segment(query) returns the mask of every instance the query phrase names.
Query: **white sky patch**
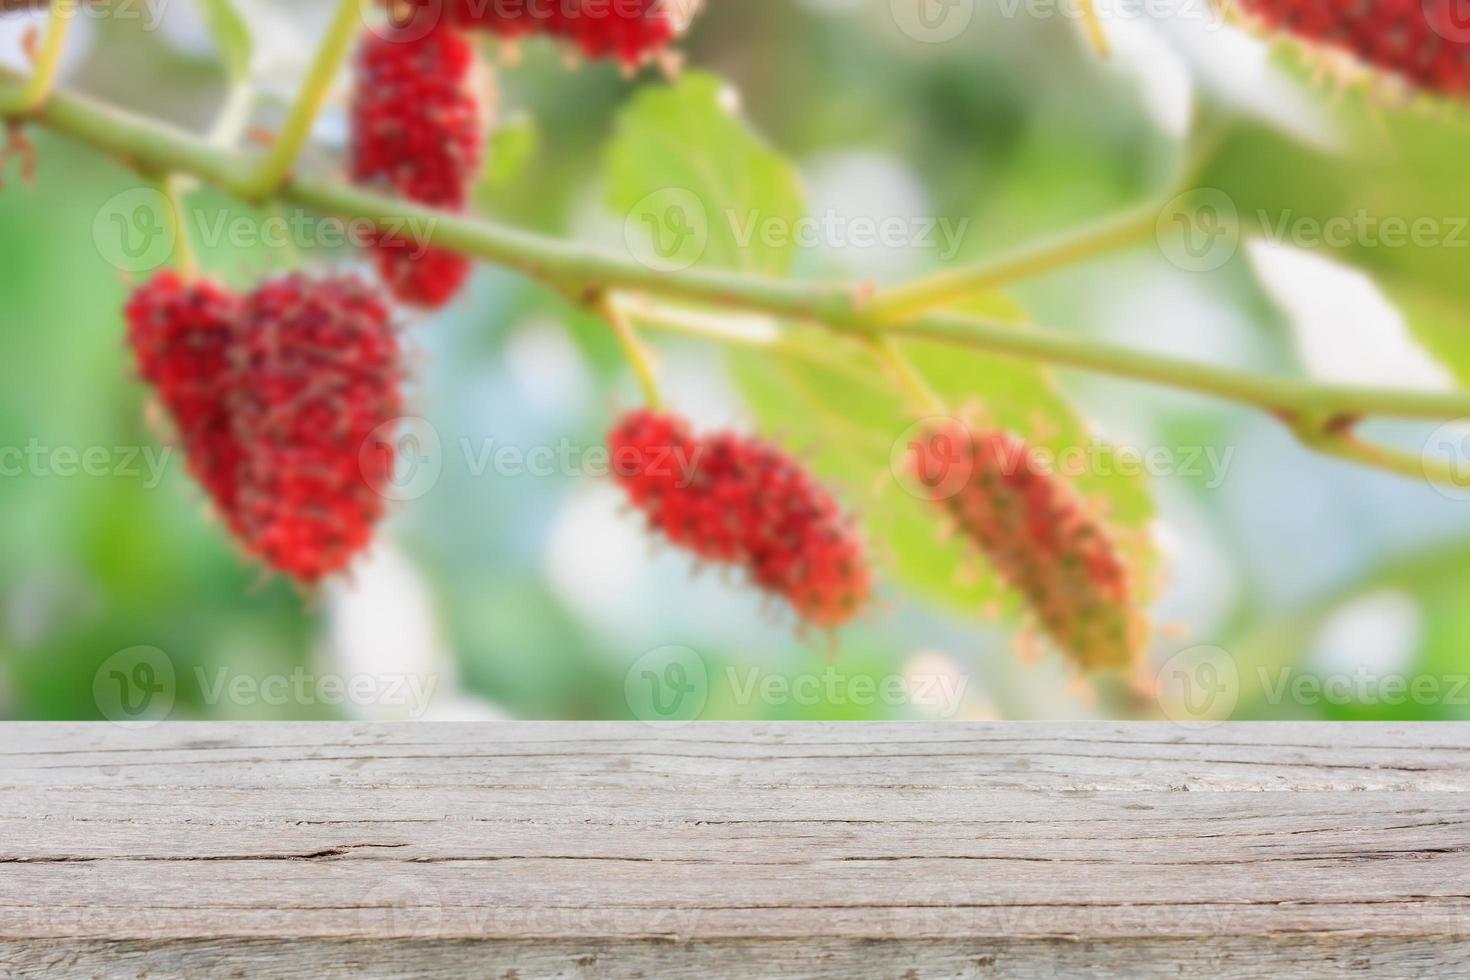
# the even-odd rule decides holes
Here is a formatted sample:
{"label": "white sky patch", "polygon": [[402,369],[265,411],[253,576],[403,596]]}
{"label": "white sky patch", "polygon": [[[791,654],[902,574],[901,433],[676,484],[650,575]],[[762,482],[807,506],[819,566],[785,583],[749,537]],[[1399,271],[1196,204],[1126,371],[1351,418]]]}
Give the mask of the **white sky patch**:
{"label": "white sky patch", "polygon": [[216,46],[211,32],[202,15],[199,3],[167,3],[164,8],[160,25],[162,36],[172,47],[197,57],[217,56]]}
{"label": "white sky patch", "polygon": [[1365,273],[1342,265],[1329,258],[1290,246],[1258,240],[1249,243],[1248,256],[1264,288],[1291,322],[1298,352],[1311,377],[1339,383],[1453,390],[1453,377],[1412,338],[1404,318]]}
{"label": "white sky patch", "polygon": [[326,630],[322,645],[322,670],[362,684],[371,678],[374,697],[349,701],[347,707],[359,718],[384,721],[424,719],[443,709],[452,717],[481,718],[499,715],[491,705],[459,690],[458,668],[446,645],[430,591],[411,561],[382,538],[347,574],[330,581],[323,590]]}
{"label": "white sky patch", "polygon": [[1221,294],[1207,276],[1167,269],[1119,265],[1119,273],[1106,284],[1107,292],[1097,302],[1102,303],[1102,317],[1108,337],[1119,343],[1132,344],[1152,352],[1223,365],[1249,366],[1254,356],[1248,321],[1240,312],[1221,300]]}
{"label": "white sky patch", "polygon": [[585,394],[594,387],[582,356],[559,321],[550,317],[538,317],[524,322],[511,335],[505,349],[506,370],[519,398],[540,415],[555,419],[583,415],[587,406]]}
{"label": "white sky patch", "polygon": [[1333,610],[1321,624],[1308,646],[1310,668],[1323,675],[1351,674],[1361,669],[1377,676],[1410,673],[1423,633],[1423,616],[1418,602],[1408,593],[1398,590],[1381,590],[1358,597]]}
{"label": "white sky patch", "polygon": [[1146,22],[1129,18],[1117,18],[1106,22],[1105,27],[1114,55],[1104,64],[1132,81],[1146,110],[1160,130],[1175,139],[1183,139],[1188,133],[1193,117],[1195,90],[1189,63],[1162,33]]}
{"label": "white sky patch", "polygon": [[952,657],[938,651],[920,651],[909,657],[903,666],[903,674],[911,705],[918,714],[938,719],[955,719],[968,703],[968,696],[972,676]]}
{"label": "white sky patch", "polygon": [[[0,16],[0,67],[24,74],[30,71],[31,63],[25,55],[24,41],[29,32],[34,31],[39,42],[45,39],[48,16],[44,10],[9,13]],[[73,25],[62,53],[59,80],[64,81],[85,59],[92,42],[93,26],[91,17],[81,16]]]}
{"label": "white sky patch", "polygon": [[[697,432],[733,428],[748,431],[749,425],[744,400],[732,384],[722,353],[715,345],[701,344],[674,346],[656,344],[661,386],[668,403],[678,407],[679,413],[691,421]],[[629,370],[626,389],[636,399],[637,389]]]}
{"label": "white sky patch", "polygon": [[1217,524],[1191,493],[1175,488],[1167,481],[1155,481],[1152,490],[1158,502],[1162,519],[1154,525],[1164,573],[1163,592],[1154,608],[1158,619],[1164,624],[1187,623],[1199,631],[1195,638],[1207,638],[1216,630],[1224,626],[1240,600],[1240,590],[1228,543]]}
{"label": "white sky patch", "polygon": [[1177,13],[1153,21],[1192,67],[1195,80],[1210,97],[1312,145],[1332,150],[1343,142],[1321,107],[1322,97],[1272,63],[1270,44],[1237,28],[1220,22],[1217,15],[1201,13],[1214,10],[1206,0],[1176,0]]}
{"label": "white sky patch", "polygon": [[623,493],[611,480],[594,482],[568,497],[556,519],[546,548],[546,577],[558,597],[592,626],[622,633],[648,615],[639,602],[650,543],[640,515],[626,513]]}
{"label": "white sky patch", "polygon": [[[798,249],[815,246],[857,276],[885,282],[915,274],[928,265],[940,263],[937,250],[926,262],[923,252],[955,244],[939,236],[928,224],[939,220],[922,186],[905,164],[887,156],[870,152],[853,151],[825,154],[808,161],[803,168],[803,183],[809,190],[808,214],[813,221],[794,230],[779,229],[796,241]],[[871,229],[881,226],[897,228],[902,223],[907,242],[877,240]]]}

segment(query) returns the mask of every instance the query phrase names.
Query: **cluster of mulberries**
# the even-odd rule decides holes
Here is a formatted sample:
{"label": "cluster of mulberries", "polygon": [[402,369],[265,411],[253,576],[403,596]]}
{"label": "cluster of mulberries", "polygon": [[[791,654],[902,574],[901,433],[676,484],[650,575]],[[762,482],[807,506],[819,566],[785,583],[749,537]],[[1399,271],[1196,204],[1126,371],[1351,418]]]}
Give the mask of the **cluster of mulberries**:
{"label": "cluster of mulberries", "polygon": [[[533,35],[548,36],[569,43],[591,59],[614,59],[631,68],[642,64],[667,48],[677,37],[681,25],[673,10],[680,5],[669,0],[387,0],[393,6],[411,11],[406,18],[400,14],[400,21],[417,26],[446,22],[461,28],[486,31],[509,40]],[[683,0],[683,7],[692,8],[692,0]]]}
{"label": "cluster of mulberries", "polygon": [[797,462],[768,443],[731,433],[697,437],[683,418],[641,409],[624,416],[607,437],[615,474],[633,505],[647,516],[650,526],[681,547],[710,562],[743,567],[757,586],[786,600],[805,624],[833,628],[853,618],[867,602],[873,586],[862,540],[833,497]]}
{"label": "cluster of mulberries", "polygon": [[1067,482],[1038,466],[1034,453],[1022,440],[1002,431],[973,431],[955,422],[937,426],[911,444],[910,464],[921,485],[937,488],[932,498],[977,546],[1005,581],[1022,594],[1044,630],[1063,651],[1084,669],[1119,668],[1132,664],[1143,637],[1131,600],[1129,574],[1115,543]]}
{"label": "cluster of mulberries", "polygon": [[[349,163],[354,182],[379,187],[419,203],[452,212],[465,210],[482,160],[488,122],[473,45],[462,34],[450,29],[417,30],[404,26],[379,33],[368,32],[361,43],[351,105]],[[371,245],[379,272],[393,294],[405,303],[432,308],[443,306],[458,292],[472,269],[468,258],[397,233],[379,232]]]}
{"label": "cluster of mulberries", "polygon": [[1419,87],[1444,94],[1462,96],[1470,92],[1470,18],[1463,13],[1460,0],[1227,0],[1238,3],[1241,10],[1272,28],[1283,30],[1303,39],[1347,51],[1376,68],[1401,76]]}
{"label": "cluster of mulberries", "polygon": [[394,467],[391,444],[369,454],[360,451],[371,432],[401,415],[399,351],[386,300],[357,277],[315,278],[297,274],[269,281],[243,299],[208,281],[188,283],[168,270],[135,292],[128,305],[129,338],[142,377],[154,386],[177,431],[191,470],[246,551],[302,583],[313,583],[345,567],[368,544],[385,505],[377,491]]}

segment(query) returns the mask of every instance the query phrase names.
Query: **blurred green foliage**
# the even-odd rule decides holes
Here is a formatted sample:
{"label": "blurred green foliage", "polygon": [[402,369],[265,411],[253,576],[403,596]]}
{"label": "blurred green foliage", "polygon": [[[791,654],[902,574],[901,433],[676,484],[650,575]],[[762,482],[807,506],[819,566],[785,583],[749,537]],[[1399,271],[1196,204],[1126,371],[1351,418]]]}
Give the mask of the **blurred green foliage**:
{"label": "blurred green foliage", "polygon": [[[841,485],[880,538],[881,608],[841,637],[837,659],[738,587],[665,552],[648,561],[636,519],[601,509],[593,478],[574,471],[534,478],[472,472],[468,458],[485,445],[598,447],[611,414],[634,398],[617,348],[600,323],[519,278],[485,268],[461,304],[410,329],[419,377],[414,403],[443,439],[444,473],[428,495],[397,507],[386,538],[431,596],[432,639],[389,617],[376,636],[387,651],[438,644],[451,666],[442,670],[470,696],[513,718],[627,718],[626,680],[641,654],[671,643],[696,648],[709,676],[703,718],[934,718],[932,705],[740,694],[749,676],[887,678],[953,669],[968,682],[960,716],[1058,717],[1092,712],[1057,657],[1020,668],[1011,618],[986,618],[1002,594],[971,557],[893,486],[875,491],[910,408],[881,368],[836,346],[825,363],[660,340],[673,391],[711,399],[709,415],[774,433]],[[606,65],[567,71],[558,53],[537,43],[499,77],[501,118],[478,203],[487,215],[552,234],[620,241],[621,215],[664,187],[697,187],[705,201],[796,219],[811,205],[833,160],[880,159],[920,192],[927,213],[969,221],[957,262],[1040,237],[1163,193],[1186,148],[1149,118],[1133,80],[1094,59],[1066,19],[1022,21],[987,14],[952,44],[920,45],[893,28],[886,0],[830,10],[793,0],[711,3],[686,45],[693,72],[676,87],[650,73],[628,80]],[[259,676],[330,670],[360,608],[337,592],[305,597],[238,558],[174,455],[154,487],[140,458],[167,447],[129,367],[120,312],[134,276],[120,275],[97,246],[93,227],[111,198],[138,186],[137,176],[75,144],[35,131],[40,170],[33,187],[10,178],[0,198],[0,447],[39,446],[53,470],[60,449],[107,449],[108,474],[64,476],[30,467],[0,477],[0,717],[98,718],[93,679],[105,659],[140,644],[166,650],[180,678],[173,717],[328,717],[353,712],[335,705],[208,699],[196,679],[223,669]],[[1164,556],[1138,559],[1150,578],[1163,571],[1159,616],[1184,628],[1155,643],[1155,664],[1193,643],[1219,644],[1238,668],[1238,717],[1470,718],[1470,691],[1392,704],[1273,696],[1281,671],[1322,675],[1346,669],[1329,624],[1364,597],[1392,595],[1402,656],[1377,669],[1441,679],[1443,693],[1469,668],[1470,530],[1462,503],[1415,484],[1316,459],[1237,409],[914,344],[909,352],[943,396],[1059,446],[1101,435],[1234,450],[1226,478],[1092,476],[1083,488],[1139,539],[1157,530]],[[1330,152],[1261,121],[1238,120],[1201,183],[1226,190],[1245,215],[1470,215],[1469,128],[1423,111],[1377,113],[1355,96],[1328,111],[1351,138]],[[1242,256],[1204,284],[1140,248],[988,301],[993,314],[1106,333],[1126,300],[1172,290],[1172,317],[1127,333],[1189,351],[1202,314],[1231,318],[1231,343],[1201,342],[1199,355],[1285,373],[1300,371],[1286,319],[1264,296]],[[205,4],[232,40],[223,60],[190,34],[97,20],[86,59],[65,83],[192,130],[206,130],[250,51],[225,5]],[[1374,273],[1417,337],[1462,381],[1470,378],[1465,251],[1428,248],[1348,248],[1338,258]],[[718,228],[705,262],[776,274],[845,273],[843,255],[737,247]],[[218,241],[200,248],[208,271],[240,287],[295,261],[281,250]],[[258,222],[268,217],[203,188],[189,197],[196,214]],[[306,262],[353,261],[351,253],[305,251]],[[855,200],[890,189],[844,187]],[[938,264],[924,251],[911,273]],[[1299,587],[1273,589],[1276,573]]]}

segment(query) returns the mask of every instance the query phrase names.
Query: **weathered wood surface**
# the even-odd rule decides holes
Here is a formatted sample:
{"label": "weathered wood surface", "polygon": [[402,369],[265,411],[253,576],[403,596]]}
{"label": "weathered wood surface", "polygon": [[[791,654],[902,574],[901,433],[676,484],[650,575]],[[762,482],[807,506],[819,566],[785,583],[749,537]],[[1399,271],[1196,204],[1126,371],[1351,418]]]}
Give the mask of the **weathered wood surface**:
{"label": "weathered wood surface", "polygon": [[979,724],[649,726],[557,723],[466,726],[319,724],[175,724],[134,731],[108,725],[0,724],[0,976],[420,976],[533,977],[1470,976],[1470,726]]}

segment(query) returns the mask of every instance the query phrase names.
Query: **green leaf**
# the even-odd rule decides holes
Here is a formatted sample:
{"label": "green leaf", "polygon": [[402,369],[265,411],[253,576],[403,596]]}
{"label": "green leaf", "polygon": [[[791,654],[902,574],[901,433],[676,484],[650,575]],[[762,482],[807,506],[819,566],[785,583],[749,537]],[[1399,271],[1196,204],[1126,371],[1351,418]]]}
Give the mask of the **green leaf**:
{"label": "green leaf", "polygon": [[698,264],[771,274],[786,272],[795,253],[791,235],[774,244],[753,233],[754,219],[794,222],[805,213],[799,179],[793,165],[765,144],[735,111],[733,91],[721,80],[705,73],[688,72],[674,86],[645,88],[620,117],[607,157],[607,200],[614,213],[624,219],[630,247],[638,259],[673,270]]}
{"label": "green leaf", "polygon": [[[1463,309],[1470,308],[1470,276],[1464,275],[1470,252],[1470,180],[1466,180],[1466,160],[1470,160],[1470,129],[1455,115],[1421,106],[1393,109],[1360,91],[1352,91],[1324,110],[1343,142],[1337,149],[1322,149],[1258,123],[1237,123],[1198,185],[1223,191],[1237,207],[1244,230],[1315,250],[1367,272],[1402,303],[1412,331],[1464,381],[1470,373]],[[1323,90],[1324,105],[1335,97]]]}
{"label": "green leaf", "polygon": [[[786,341],[779,348],[731,351],[728,365],[761,429],[801,455],[822,478],[844,488],[844,497],[861,515],[878,560],[910,587],[977,616],[1005,599],[1013,610],[1018,606],[967,543],[945,535],[941,512],[932,502],[908,493],[895,475],[893,458],[920,419],[900,386],[864,345],[812,328],[785,325]],[[750,235],[754,220],[794,223],[806,215],[796,169],[763,142],[730,108],[732,101],[720,80],[693,72],[672,88],[646,89],[620,119],[608,158],[608,202],[626,221],[632,250],[639,258],[674,269],[696,263],[772,275],[786,273],[794,257],[794,237]],[[1058,393],[1045,367],[929,343],[909,342],[902,347],[938,393],[956,409],[981,405],[990,420],[1054,451],[1091,444],[1086,425]],[[1112,450],[1098,446],[1100,465],[1077,482],[1084,495],[1099,499],[1109,525],[1129,530],[1130,558],[1142,572],[1152,567],[1145,529],[1154,512],[1141,479],[1106,475]],[[972,312],[1020,324],[1024,313],[1005,297],[989,295],[968,306]]]}
{"label": "green leaf", "polygon": [[[861,513],[879,559],[887,561],[898,579],[921,593],[968,614],[978,615],[995,608],[1014,613],[1020,606],[968,542],[948,534],[936,504],[909,492],[896,469],[919,416],[896,383],[865,350],[829,341],[823,347],[825,363],[770,354],[741,352],[734,359],[737,380],[764,428],[808,459],[818,473],[845,486],[847,498]],[[1012,431],[1059,457],[1082,447],[1090,464],[1074,483],[1116,534],[1146,598],[1155,562],[1147,529],[1155,513],[1143,477],[1119,475],[1112,448],[1093,439],[1086,425],[1058,392],[1048,370],[1041,366],[927,342],[905,342],[899,347],[943,400],[958,411],[977,409],[987,422]],[[987,300],[991,317],[1006,309],[1019,321],[1019,310],[999,296]]]}
{"label": "green leaf", "polygon": [[[1252,617],[1243,631],[1225,642],[1240,682],[1239,703],[1232,720],[1297,718],[1359,721],[1462,720],[1470,717],[1470,686],[1465,683],[1465,636],[1470,635],[1470,607],[1463,599],[1470,587],[1470,547],[1463,541],[1374,570],[1337,593],[1264,622]],[[1406,607],[1414,618],[1413,647],[1407,660],[1379,672],[1367,665],[1323,664],[1317,656],[1337,651],[1324,647],[1322,631],[1342,609],[1363,601],[1386,601]],[[1299,681],[1306,697],[1293,694]]]}
{"label": "green leaf", "polygon": [[479,197],[492,197],[512,186],[528,172],[540,149],[540,133],[533,119],[528,116],[504,121],[495,127],[488,137],[486,152],[486,164],[476,190]]}
{"label": "green leaf", "polygon": [[1396,278],[1382,282],[1386,292],[1403,313],[1415,338],[1453,374],[1460,384],[1470,387],[1470,318],[1464,305],[1432,287],[1405,285]]}
{"label": "green leaf", "polygon": [[233,0],[201,0],[201,11],[214,39],[229,76],[234,81],[245,80],[249,74],[253,43],[248,27],[235,7]]}

